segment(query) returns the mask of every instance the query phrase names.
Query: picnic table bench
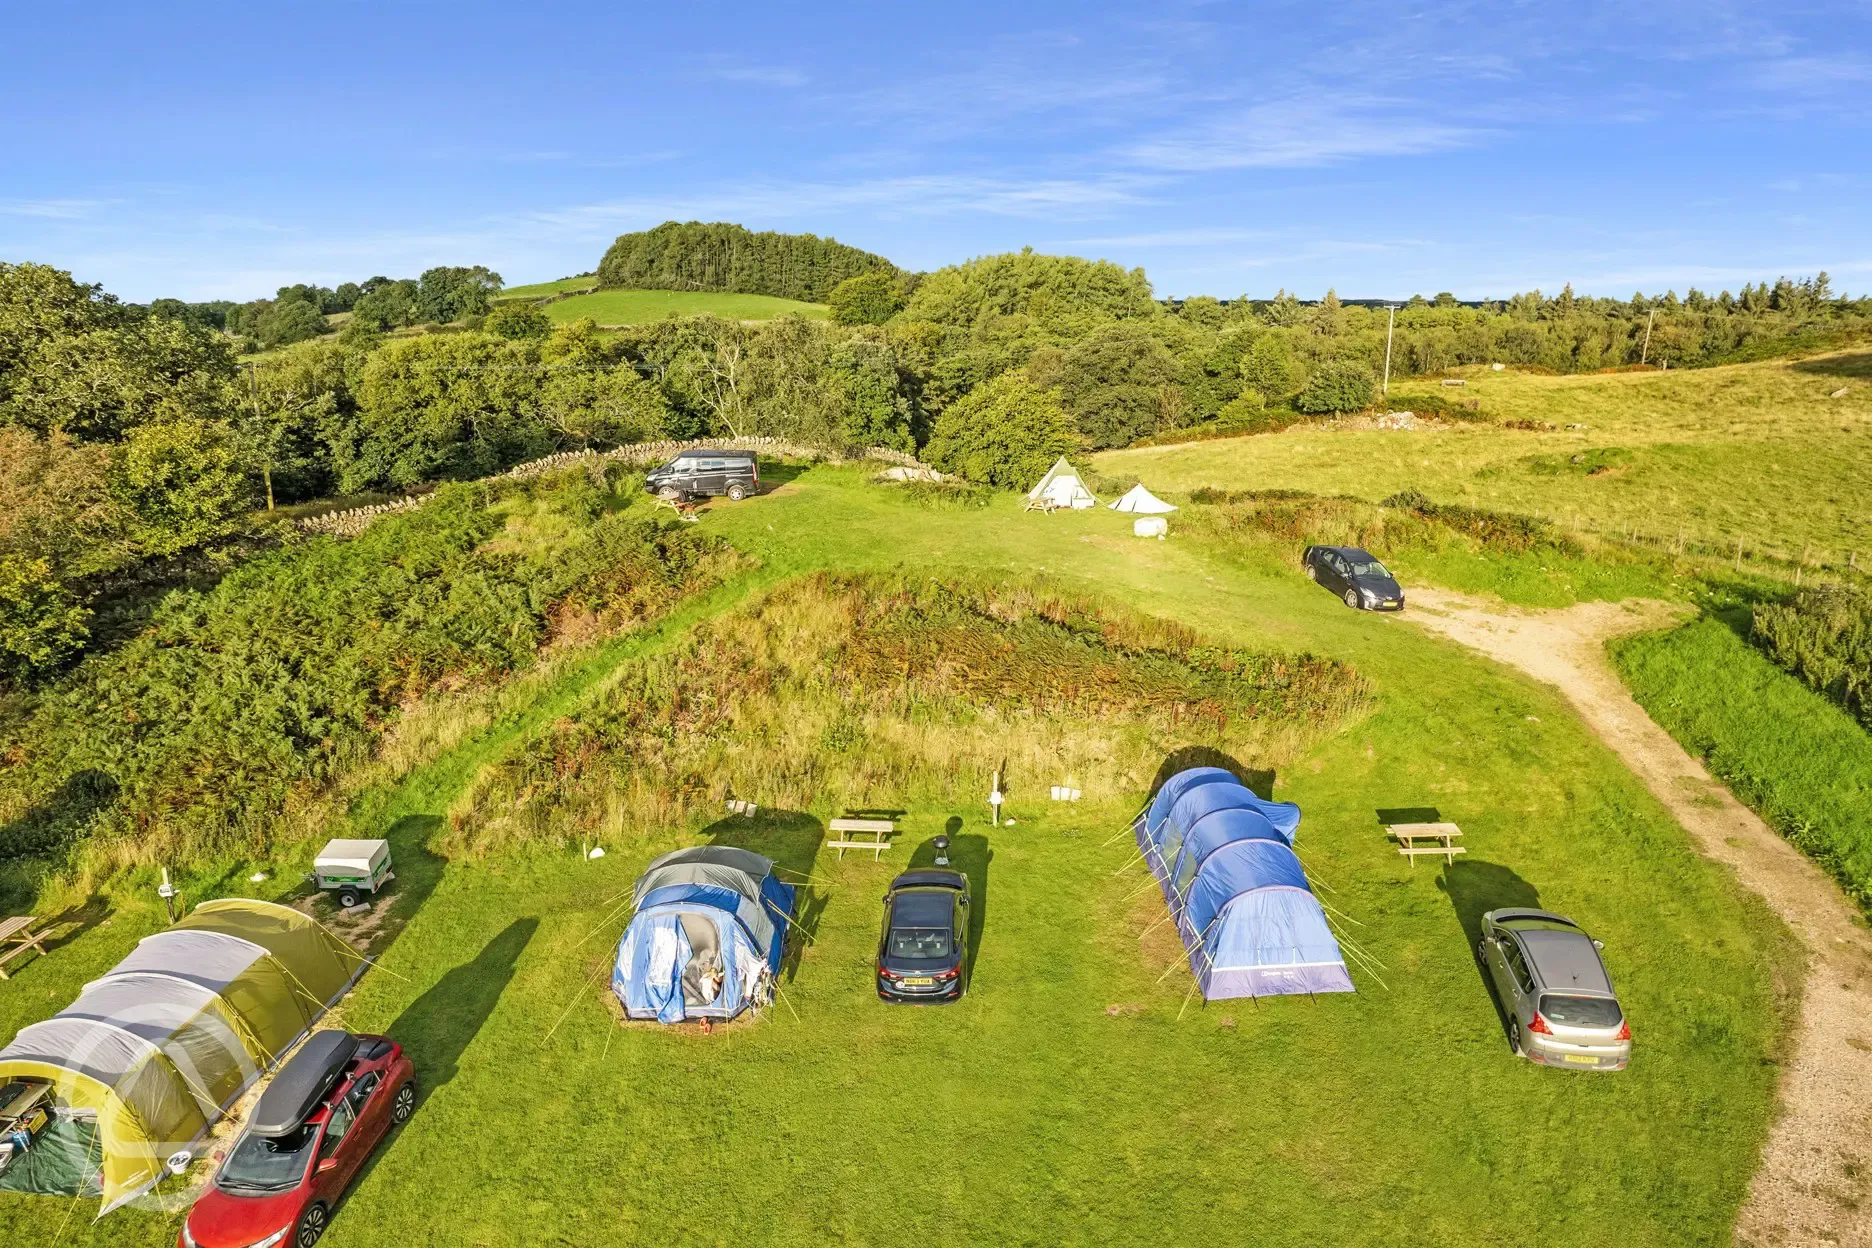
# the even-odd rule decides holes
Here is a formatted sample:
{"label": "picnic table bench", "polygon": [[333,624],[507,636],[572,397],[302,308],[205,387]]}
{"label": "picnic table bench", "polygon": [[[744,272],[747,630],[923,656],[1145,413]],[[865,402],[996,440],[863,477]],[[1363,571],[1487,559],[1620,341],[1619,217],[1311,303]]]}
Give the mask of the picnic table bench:
{"label": "picnic table bench", "polygon": [[1463,835],[1460,827],[1452,823],[1439,822],[1435,823],[1404,823],[1387,825],[1387,833],[1399,842],[1398,852],[1407,858],[1413,869],[1416,856],[1429,855],[1443,856],[1447,863],[1453,863],[1455,856],[1466,852],[1463,847],[1453,842]]}
{"label": "picnic table bench", "polygon": [[843,839],[826,841],[827,847],[837,849],[841,860],[845,850],[871,850],[876,861],[883,850],[892,847],[888,837],[895,833],[895,818],[873,818],[841,817],[832,819],[828,825],[829,832],[843,835]]}
{"label": "picnic table bench", "polygon": [[688,522],[699,522],[699,517],[697,513],[698,504],[691,500],[685,499],[667,499],[659,496],[654,501],[654,506],[670,509],[677,513],[679,519]]}
{"label": "picnic table bench", "polygon": [[9,944],[13,947],[0,953],[0,979],[9,978],[5,964],[29,949],[35,949],[43,956],[47,952],[43,943],[48,934],[42,929],[34,930],[39,918],[35,916],[19,916],[0,919],[0,949]]}
{"label": "picnic table bench", "polygon": [[1036,499],[1028,499],[1024,510],[1030,512],[1035,511],[1050,515],[1062,506],[1049,496],[1043,496]]}

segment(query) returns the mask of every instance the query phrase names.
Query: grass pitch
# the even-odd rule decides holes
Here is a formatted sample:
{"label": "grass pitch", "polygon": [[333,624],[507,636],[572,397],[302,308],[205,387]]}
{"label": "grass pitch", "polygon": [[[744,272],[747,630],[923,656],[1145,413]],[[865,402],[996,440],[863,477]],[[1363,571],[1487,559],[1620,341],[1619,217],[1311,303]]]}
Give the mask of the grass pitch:
{"label": "grass pitch", "polygon": [[770,320],[789,313],[821,320],[830,314],[825,306],[761,295],[713,292],[646,290],[604,290],[555,301],[544,306],[549,317],[558,324],[588,316],[601,325],[626,325],[658,320],[668,317],[707,314],[731,320]]}

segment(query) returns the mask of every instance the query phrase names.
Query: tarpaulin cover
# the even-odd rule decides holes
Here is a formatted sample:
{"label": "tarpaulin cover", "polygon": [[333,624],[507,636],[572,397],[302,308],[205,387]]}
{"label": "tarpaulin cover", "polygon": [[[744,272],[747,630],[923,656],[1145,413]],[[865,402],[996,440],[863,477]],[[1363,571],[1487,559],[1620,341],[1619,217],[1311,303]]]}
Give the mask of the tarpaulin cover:
{"label": "tarpaulin cover", "polygon": [[222,1112],[342,995],[364,963],[350,948],[303,913],[268,902],[227,899],[204,903],[174,927],[146,938],[110,972],[87,986],[75,1002],[59,1015],[21,1030],[0,1054],[0,1077],[30,1077],[52,1082],[57,1107],[95,1117],[105,1213],[157,1182],[167,1156],[192,1147]]}
{"label": "tarpaulin cover", "polygon": [[1133,826],[1138,846],[1157,876],[1205,999],[1307,992],[1354,991],[1339,946],[1288,839],[1300,816],[1297,806],[1260,800],[1222,768],[1198,768],[1172,775]]}

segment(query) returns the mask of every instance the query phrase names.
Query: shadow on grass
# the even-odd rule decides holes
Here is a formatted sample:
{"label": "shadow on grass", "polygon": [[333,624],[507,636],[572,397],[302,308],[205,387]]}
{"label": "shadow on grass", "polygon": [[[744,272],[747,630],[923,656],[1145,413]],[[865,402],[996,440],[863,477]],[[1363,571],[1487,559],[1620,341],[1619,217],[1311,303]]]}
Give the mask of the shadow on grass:
{"label": "shadow on grass", "polygon": [[1388,826],[1395,824],[1440,822],[1442,818],[1439,808],[1428,806],[1419,807],[1379,808],[1374,812],[1380,824]]}
{"label": "shadow on grass", "polygon": [[1471,956],[1490,1002],[1494,1008],[1505,1040],[1509,1034],[1509,1018],[1496,994],[1490,973],[1478,954],[1483,914],[1492,910],[1514,907],[1539,908],[1540,900],[1538,890],[1510,868],[1481,860],[1465,860],[1444,867],[1436,886],[1449,897]]}
{"label": "shadow on grass", "polygon": [[115,779],[102,771],[87,769],[67,777],[49,794],[18,817],[0,825],[0,858],[57,858],[79,837],[91,821],[115,801],[118,791]]}
{"label": "shadow on grass", "polygon": [[[994,856],[986,836],[979,833],[961,833],[962,819],[951,816],[944,833],[949,837],[949,868],[961,872],[968,878],[970,895],[968,925],[967,970],[971,980],[989,907],[989,868]],[[911,856],[907,869],[935,868],[937,853],[933,838],[918,845]]]}
{"label": "shadow on grass", "polygon": [[1204,767],[1217,767],[1229,772],[1259,797],[1271,802],[1276,775],[1272,770],[1247,767],[1231,755],[1208,746],[1190,744],[1171,751],[1160,766],[1150,786],[1150,796],[1154,797],[1169,779],[1182,771]]}
{"label": "shadow on grass", "polygon": [[795,885],[794,911],[788,929],[780,970],[786,983],[795,979],[804,948],[814,941],[830,896],[825,889],[812,883],[813,872],[825,835],[824,825],[807,813],[783,810],[760,810],[753,817],[728,816],[703,829],[711,844],[748,849],[772,859],[781,878]]}
{"label": "shadow on grass", "polygon": [[1872,379],[1872,352],[1862,351],[1823,358],[1804,360],[1792,365],[1792,371],[1834,377]]}
{"label": "shadow on grass", "polygon": [[763,494],[771,487],[790,483],[810,472],[815,465],[809,462],[790,463],[762,457],[759,462],[759,477]]}
{"label": "shadow on grass", "polygon": [[535,917],[517,919],[490,941],[472,961],[454,967],[403,1011],[386,1032],[406,1048],[415,1066],[418,1086],[424,1100],[455,1077],[462,1055],[487,1020],[513,976],[519,958],[540,924]]}

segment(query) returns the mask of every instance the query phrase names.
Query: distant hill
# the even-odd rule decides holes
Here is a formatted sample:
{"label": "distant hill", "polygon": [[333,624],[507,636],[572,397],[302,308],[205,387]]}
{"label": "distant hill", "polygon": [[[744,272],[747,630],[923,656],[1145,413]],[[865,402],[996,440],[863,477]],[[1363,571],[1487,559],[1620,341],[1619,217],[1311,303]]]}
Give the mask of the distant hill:
{"label": "distant hill", "polygon": [[608,250],[598,268],[599,283],[603,288],[715,291],[766,295],[809,303],[824,303],[838,282],[863,273],[882,271],[895,275],[900,271],[885,258],[812,234],[755,233],[733,223],[671,222],[647,231],[621,235]]}

